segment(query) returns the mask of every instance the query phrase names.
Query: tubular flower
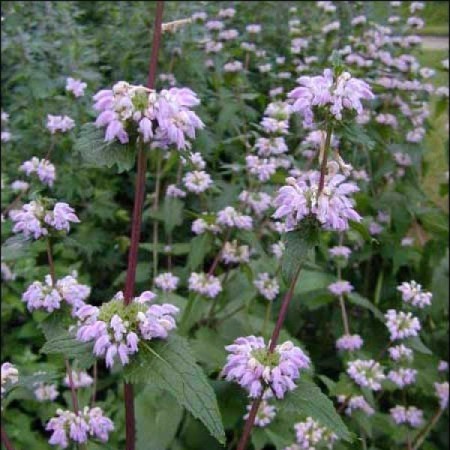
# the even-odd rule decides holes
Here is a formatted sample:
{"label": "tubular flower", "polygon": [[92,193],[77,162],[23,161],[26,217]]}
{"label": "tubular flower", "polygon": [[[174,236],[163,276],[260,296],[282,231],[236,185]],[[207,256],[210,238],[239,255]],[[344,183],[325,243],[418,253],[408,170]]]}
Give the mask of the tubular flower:
{"label": "tubular flower", "polygon": [[329,230],[344,231],[349,227],[348,220],[358,221],[362,219],[353,208],[355,203],[348,195],[360,190],[353,182],[345,182],[345,176],[338,174],[326,178],[324,187],[318,198],[318,191],[320,175],[319,171],[310,171],[295,179],[291,177],[286,179],[287,185],[279,189],[275,202],[277,209],[273,215],[274,219],[285,218],[287,231],[294,230],[303,219],[312,215],[321,223],[324,228]]}
{"label": "tubular flower", "polygon": [[76,314],[78,320],[76,338],[82,342],[94,342],[93,352],[98,357],[105,357],[106,367],[112,367],[117,358],[123,366],[129,363],[129,356],[138,351],[138,345],[141,340],[163,339],[167,338],[169,332],[176,327],[174,316],[179,312],[178,308],[171,304],[153,305],[149,306],[148,303],[156,297],[151,291],[146,291],[134,299],[128,306],[123,303],[123,295],[120,291],[111,301],[102,304],[100,308],[89,305],[85,305],[79,309]]}
{"label": "tubular flower", "polygon": [[58,445],[64,449],[68,447],[70,441],[80,444],[87,443],[90,437],[100,440],[102,442],[107,442],[109,437],[109,433],[114,430],[114,424],[109,418],[105,417],[103,411],[98,407],[92,408],[86,407],[77,414],[67,410],[57,409],[56,416],[49,420],[46,427],[46,431],[51,431],[52,435],[49,440],[49,445]]}
{"label": "tubular flower", "polygon": [[397,288],[398,291],[402,293],[402,299],[404,302],[420,308],[431,305],[432,293],[430,292],[422,291],[422,286],[413,280],[410,282],[404,282],[399,286]]}
{"label": "tubular flower", "polygon": [[347,370],[347,374],[359,385],[363,387],[367,387],[375,391],[381,389],[381,385],[380,382],[384,380],[385,376],[383,372],[383,368],[378,363],[373,360],[355,360],[353,361],[349,361]]}
{"label": "tubular flower", "polygon": [[395,340],[404,339],[409,337],[413,337],[417,336],[421,328],[419,320],[410,313],[406,313],[402,311],[398,312],[390,308],[385,315],[386,321],[386,325],[390,333],[391,340]]}
{"label": "tubular flower", "polygon": [[282,399],[286,392],[293,390],[296,386],[294,382],[300,375],[301,369],[307,369],[310,365],[310,360],[300,348],[294,346],[292,342],[288,341],[276,346],[273,353],[269,353],[262,337],[249,336],[237,338],[232,345],[225,347],[228,352],[227,362],[222,371],[223,376],[229,381],[235,381],[248,391],[250,397],[255,398],[262,394],[269,387],[277,398]]}
{"label": "tubular flower", "polygon": [[342,120],[342,115],[344,110],[355,111],[359,116],[363,113],[362,99],[371,100],[374,96],[369,85],[365,82],[357,78],[353,78],[349,72],[344,72],[335,79],[331,69],[325,69],[323,75],[315,76],[302,76],[297,80],[300,86],[291,91],[287,97],[293,101],[292,110],[299,113],[303,116],[305,127],[312,127],[314,120],[314,109],[320,107],[324,107],[333,115],[336,120]]}
{"label": "tubular flower", "polygon": [[203,123],[191,108],[198,105],[200,101],[192,90],[185,88],[172,88],[158,92],[149,89],[143,86],[134,86],[124,81],[120,81],[113,86],[112,90],[101,90],[93,98],[95,102],[94,107],[99,113],[95,123],[97,127],[106,127],[105,134],[105,142],[117,140],[122,144],[129,143],[129,130],[133,128],[144,142],[154,141],[155,145],[164,148],[174,144],[179,151],[190,147],[189,139],[195,138],[195,131],[204,127]]}
{"label": "tubular flower", "polygon": [[21,210],[11,210],[9,216],[15,224],[13,228],[13,233],[23,233],[25,237],[32,237],[35,239],[48,235],[50,231],[70,231],[70,223],[78,223],[80,222],[73,209],[66,203],[59,202],[54,205],[53,209],[48,209],[48,207],[44,206],[44,202],[36,201],[31,201],[30,203],[23,205]]}
{"label": "tubular flower", "polygon": [[45,309],[48,313],[61,308],[61,302],[64,301],[72,307],[72,314],[74,314],[84,303],[90,294],[90,287],[77,282],[77,273],[73,271],[72,275],[67,276],[57,281],[55,286],[53,286],[51,275],[46,275],[44,284],[38,281],[33,282],[22,295],[22,299],[27,305],[28,310],[31,311],[38,309]]}
{"label": "tubular flower", "polygon": [[304,422],[300,422],[294,425],[297,443],[300,450],[308,450],[324,446],[330,449],[333,447],[334,442],[338,439],[337,435],[328,430],[327,428],[323,427],[316,421],[310,417],[308,417]]}

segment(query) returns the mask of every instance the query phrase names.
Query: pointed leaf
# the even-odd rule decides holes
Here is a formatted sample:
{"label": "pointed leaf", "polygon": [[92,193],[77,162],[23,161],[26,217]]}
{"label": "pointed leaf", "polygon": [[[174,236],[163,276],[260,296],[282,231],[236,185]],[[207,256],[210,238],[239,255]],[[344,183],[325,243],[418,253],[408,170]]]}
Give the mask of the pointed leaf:
{"label": "pointed leaf", "polygon": [[136,358],[125,370],[125,377],[129,382],[150,384],[167,391],[175,397],[180,405],[184,406],[192,415],[203,422],[213,436],[221,443],[226,442],[221,418],[215,394],[204,373],[196,363],[192,352],[186,340],[179,336],[173,335],[165,341],[156,341],[143,347]]}

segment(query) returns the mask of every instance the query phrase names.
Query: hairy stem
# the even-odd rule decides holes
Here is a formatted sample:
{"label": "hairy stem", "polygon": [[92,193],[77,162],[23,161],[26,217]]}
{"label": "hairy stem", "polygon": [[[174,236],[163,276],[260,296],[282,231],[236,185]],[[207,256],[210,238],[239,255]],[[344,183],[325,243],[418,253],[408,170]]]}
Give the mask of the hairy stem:
{"label": "hairy stem", "polygon": [[[134,292],[138,252],[138,248],[140,236],[145,187],[146,163],[147,165],[146,153],[141,143],[138,153],[136,183],[132,222],[131,241],[128,259],[128,264],[124,294],[124,301],[127,306],[132,300]],[[151,56],[149,66],[147,85],[148,89],[154,89],[156,74],[157,63],[162,31],[162,21],[164,1],[157,1],[154,25],[153,39]],[[126,435],[126,450],[135,450],[135,426],[133,385],[124,382],[125,421]]]}
{"label": "hairy stem", "polygon": [[253,425],[262,399],[263,392],[254,400],[250,411],[249,416],[245,424],[243,433],[236,450],[245,450],[247,445],[248,440],[250,436]]}
{"label": "hairy stem", "polygon": [[320,176],[318,190],[318,198],[321,193],[324,187],[327,164],[328,155],[331,142],[331,138],[332,134],[333,126],[330,121],[327,126],[327,131],[325,143],[322,158],[320,170]]}

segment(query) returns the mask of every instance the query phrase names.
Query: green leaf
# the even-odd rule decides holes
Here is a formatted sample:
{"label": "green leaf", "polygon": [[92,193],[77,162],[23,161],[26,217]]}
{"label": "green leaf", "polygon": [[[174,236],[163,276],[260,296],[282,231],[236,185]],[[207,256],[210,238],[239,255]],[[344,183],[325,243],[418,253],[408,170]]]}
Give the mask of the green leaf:
{"label": "green leaf", "polygon": [[383,314],[382,313],[371,301],[366,298],[355,292],[353,292],[346,295],[349,302],[356,305],[369,310],[373,313],[376,318],[381,321],[384,322],[385,319]]}
{"label": "green leaf", "polygon": [[281,404],[281,408],[296,414],[300,413],[309,416],[334,433],[342,439],[351,442],[352,436],[336,411],[332,402],[314,383],[304,380],[300,380],[297,384],[297,388],[288,394]]}
{"label": "green leaf", "polygon": [[163,211],[164,225],[166,234],[170,234],[176,226],[182,225],[183,219],[183,213],[184,203],[176,198],[166,198],[163,205]]}
{"label": "green leaf", "polygon": [[19,235],[8,238],[1,247],[1,255],[2,261],[15,261],[28,256],[30,247],[31,241],[30,239],[26,239],[23,235]]}
{"label": "green leaf", "polygon": [[72,336],[68,332],[55,336],[46,342],[39,352],[49,354],[61,354],[64,358],[77,359],[81,368],[88,368],[95,362],[95,358],[92,352],[92,344],[78,341]]}
{"label": "green leaf", "polygon": [[192,271],[197,269],[203,262],[206,255],[210,250],[212,245],[212,236],[208,233],[204,233],[203,235],[197,236],[191,240],[191,251],[189,254],[187,264],[188,269]]}
{"label": "green leaf", "polygon": [[136,434],[136,446],[137,450],[159,450],[168,448],[175,436],[182,417],[182,409],[177,403],[176,399],[167,392],[156,389],[152,386],[146,386],[137,396],[135,400]]}
{"label": "green leaf", "polygon": [[404,344],[421,353],[428,355],[432,355],[432,351],[427,347],[425,345],[422,341],[419,336],[415,336],[404,340]]}
{"label": "green leaf", "polygon": [[196,363],[190,347],[185,339],[176,335],[172,335],[165,341],[156,341],[149,346],[143,347],[133,362],[125,368],[125,377],[129,382],[150,384],[167,391],[175,397],[180,405],[184,406],[193,416],[202,421],[212,435],[221,443],[225,443],[225,436],[215,394],[204,373]]}
{"label": "green leaf", "polygon": [[281,261],[282,273],[283,278],[289,286],[296,275],[299,269],[308,257],[311,249],[312,250],[317,242],[318,236],[316,223],[312,224],[305,222],[299,229],[286,233],[285,238],[285,250]]}
{"label": "green leaf", "polygon": [[359,233],[364,239],[365,240],[369,242],[377,242],[377,240],[373,238],[372,237],[369,232],[366,226],[362,223],[361,222],[349,221],[349,225],[351,229]]}
{"label": "green leaf", "polygon": [[98,128],[92,123],[88,123],[83,125],[73,146],[74,150],[80,154],[86,166],[99,168],[104,167],[110,168],[116,163],[119,173],[130,169],[134,166],[136,150],[129,144],[121,144],[117,141],[109,142],[104,142],[104,130]]}

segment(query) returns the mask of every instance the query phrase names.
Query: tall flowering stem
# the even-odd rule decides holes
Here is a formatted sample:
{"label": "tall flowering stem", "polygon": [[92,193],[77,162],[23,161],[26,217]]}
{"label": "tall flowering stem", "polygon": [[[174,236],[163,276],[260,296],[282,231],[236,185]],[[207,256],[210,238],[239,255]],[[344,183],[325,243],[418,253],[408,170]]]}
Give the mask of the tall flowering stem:
{"label": "tall flowering stem", "polygon": [[[294,291],[301,269],[301,264],[297,270],[294,277],[292,279],[289,289],[284,297],[275,327],[272,334],[268,350],[269,353],[273,353],[277,344],[278,338],[287,314],[290,302],[293,296]],[[237,450],[245,450],[253,427],[258,409],[262,399],[262,395],[254,400],[244,427],[243,433],[238,445]]]}
{"label": "tall flowering stem", "polygon": [[327,126],[325,143],[323,151],[320,169],[320,176],[318,190],[318,197],[323,189],[325,181],[325,177],[327,166],[328,155],[331,142],[333,127],[331,120]]}
{"label": "tall flowering stem", "polygon": [[[138,252],[145,188],[145,180],[147,161],[146,154],[142,143],[138,152],[136,187],[133,212],[130,248],[128,258],[128,266],[124,294],[124,301],[127,306],[132,301],[134,292]],[[151,58],[150,59],[147,87],[153,90],[155,83],[157,63],[162,31],[162,21],[164,1],[157,1],[155,18]],[[133,388],[131,384],[125,382],[124,387],[125,417],[126,425],[126,450],[135,450],[135,426]]]}

